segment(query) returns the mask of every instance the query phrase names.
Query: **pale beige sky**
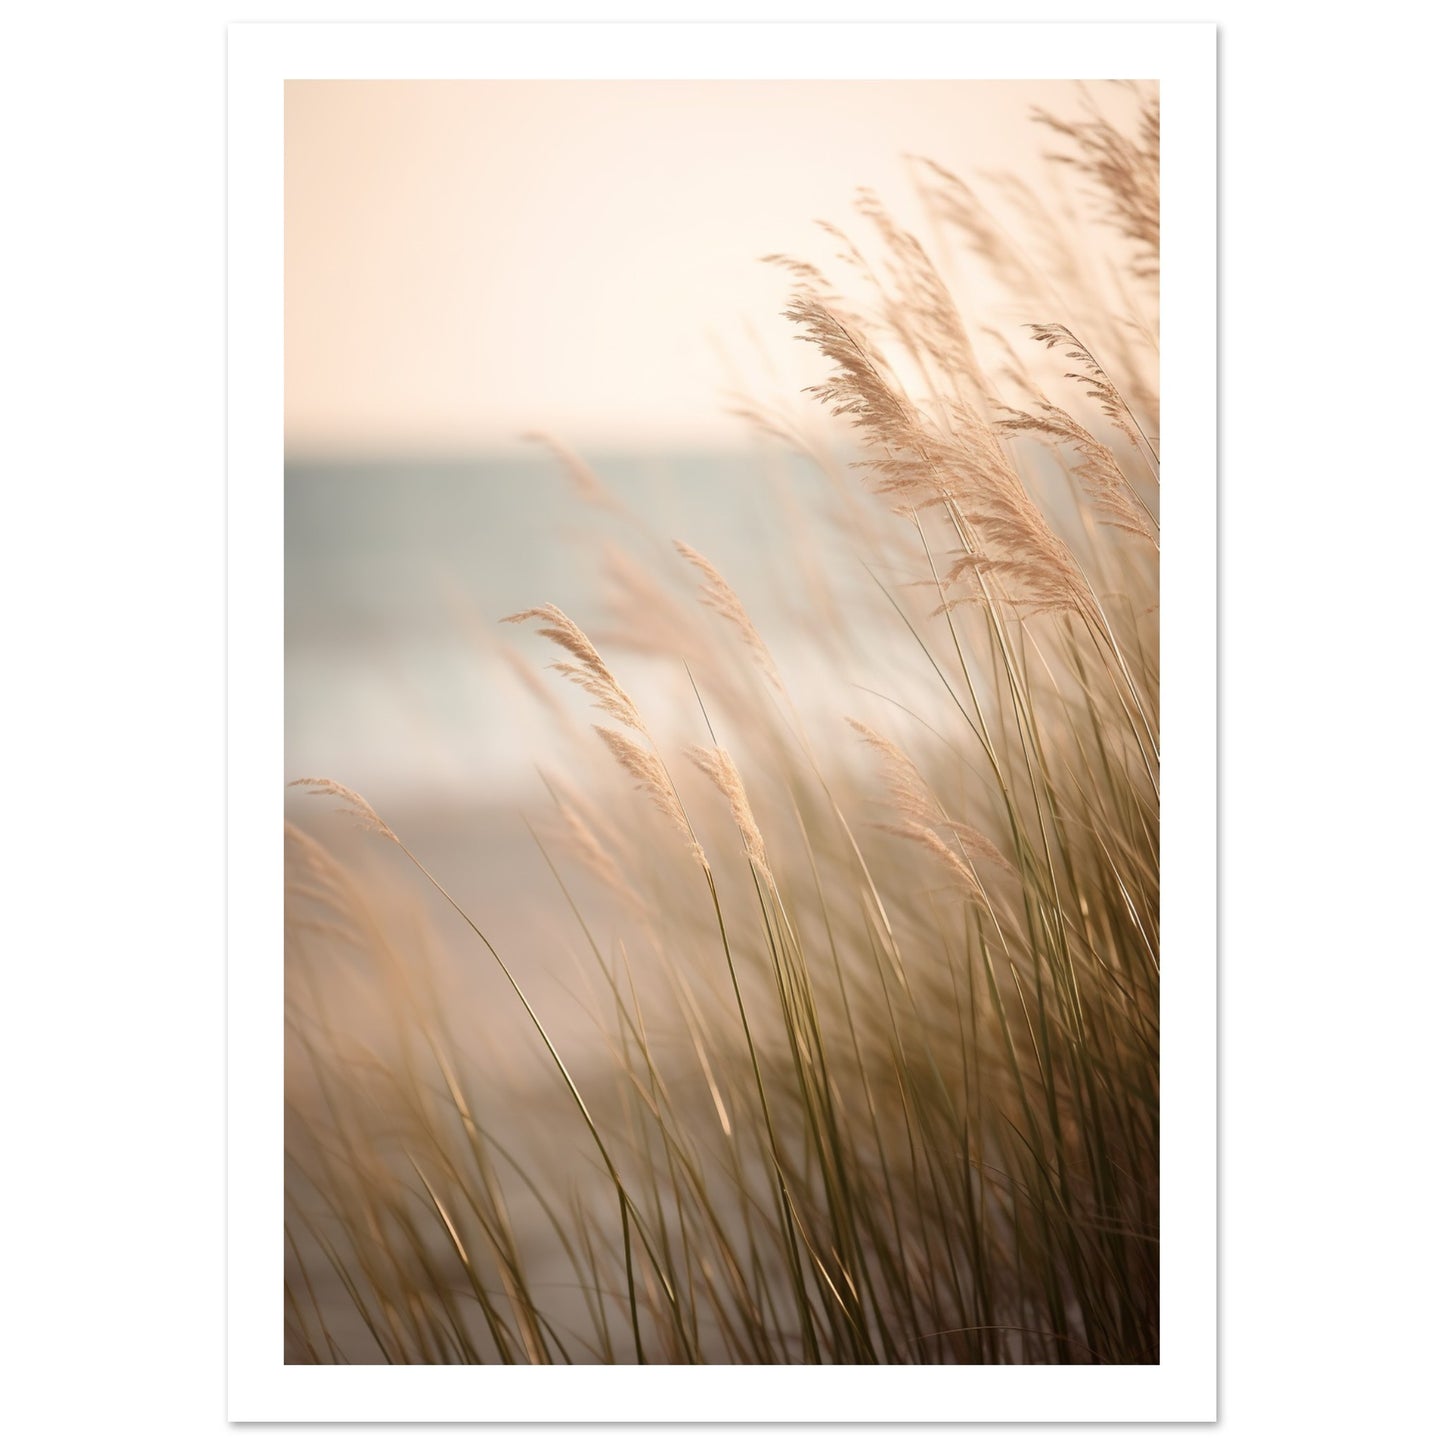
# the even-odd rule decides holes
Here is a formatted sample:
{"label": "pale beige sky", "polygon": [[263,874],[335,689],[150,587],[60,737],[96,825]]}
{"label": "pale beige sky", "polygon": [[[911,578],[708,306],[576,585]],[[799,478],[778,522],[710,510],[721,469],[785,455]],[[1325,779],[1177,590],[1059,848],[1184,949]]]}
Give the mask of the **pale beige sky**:
{"label": "pale beige sky", "polygon": [[1062,82],[836,82],[288,81],[286,89],[286,439],[289,454],[443,452],[508,444],[531,428],[552,432],[581,447],[721,444],[744,437],[721,398],[729,377],[718,348],[750,366],[749,325],[786,359],[789,325],[779,317],[785,281],[757,258],[778,250],[825,260],[833,249],[811,223],[820,217],[847,225],[855,188],[870,185],[905,223],[919,223],[901,155],[920,152],[961,173],[1008,169],[1036,179],[1043,131],[1027,119],[1032,104],[1072,113],[1078,88]]}

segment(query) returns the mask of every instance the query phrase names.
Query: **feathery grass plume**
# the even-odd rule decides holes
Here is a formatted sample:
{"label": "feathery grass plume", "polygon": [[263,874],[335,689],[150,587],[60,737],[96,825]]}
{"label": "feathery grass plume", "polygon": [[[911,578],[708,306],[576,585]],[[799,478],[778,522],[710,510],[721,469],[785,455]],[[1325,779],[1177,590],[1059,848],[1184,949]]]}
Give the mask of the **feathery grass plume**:
{"label": "feathery grass plume", "polygon": [[936,800],[917,766],[898,745],[859,720],[851,717],[845,720],[883,760],[890,798],[897,811],[909,824],[928,829],[940,827],[952,832],[966,854],[983,858],[1012,874],[1016,872],[1014,866],[988,837],[972,826],[949,817]]}
{"label": "feathery grass plume", "polygon": [[987,397],[991,392],[952,296],[932,261],[915,236],[898,225],[872,190],[860,187],[856,209],[875,226],[888,249],[890,274],[897,289],[889,308],[890,322],[900,342],[915,353],[924,352],[934,363],[941,384],[956,394],[962,382],[977,396]]}
{"label": "feathery grass plume", "polygon": [[1034,340],[1043,342],[1047,350],[1063,345],[1067,359],[1080,363],[1083,371],[1066,373],[1067,379],[1078,381],[1085,387],[1087,395],[1098,403],[1100,409],[1125,435],[1139,451],[1145,450],[1144,438],[1126,401],[1090,351],[1069,329],[1057,323],[1043,324],[1030,323],[1028,328]]}
{"label": "feathery grass plume", "polygon": [[912,401],[886,377],[887,363],[864,335],[817,296],[807,291],[796,291],[782,314],[800,328],[800,337],[815,346],[833,366],[833,373],[825,383],[806,389],[839,417],[846,418],[870,444],[884,449],[921,431],[921,419]]}
{"label": "feathery grass plume", "polygon": [[[927,158],[908,158],[922,174],[918,187],[921,200],[940,224],[960,232],[1006,290],[1018,310],[1041,309],[1072,317],[1068,327],[1085,326],[1105,343],[1134,403],[1120,408],[1119,423],[1140,445],[1139,416],[1157,417],[1157,395],[1147,376],[1151,368],[1139,354],[1141,348],[1157,357],[1157,337],[1135,312],[1149,294],[1125,296],[1110,306],[1101,299],[1102,278],[1089,272],[1085,248],[1080,248],[1077,228],[1066,225],[1070,212],[1067,194],[1045,200],[1013,174],[990,177],[997,203],[1005,203],[1023,224],[1023,245],[960,177]],[[1054,156],[1050,158],[1089,183],[1089,175],[1075,157]],[[1118,395],[1119,390],[1099,367],[1099,375],[1075,378]],[[1016,376],[1013,382],[1030,394],[1037,388]],[[1006,355],[1014,349],[995,336]],[[1084,366],[1099,366],[1091,353]],[[1074,334],[1072,344],[1087,353]],[[1107,407],[1109,396],[1097,398]],[[1157,252],[1151,268],[1157,272]]]}
{"label": "feathery grass plume", "polygon": [[555,605],[548,604],[503,617],[504,623],[519,623],[538,618],[550,625],[537,629],[538,633],[568,652],[577,661],[552,663],[552,668],[587,691],[603,711],[625,725],[645,734],[646,728],[635,706],[581,629]]}
{"label": "feathery grass plume", "polygon": [[[799,336],[815,345],[834,366],[828,381],[808,389],[836,415],[849,421],[878,453],[865,461],[880,492],[914,511],[940,506],[969,526],[976,539],[960,548],[957,565],[946,581],[978,577],[985,569],[997,578],[1005,600],[1022,612],[1077,611],[1092,618],[1095,610],[1087,584],[1069,552],[1028,493],[994,432],[976,412],[959,402],[950,407],[951,432],[932,427],[925,416],[885,374],[886,363],[862,335],[849,328],[815,297],[797,292],[784,314],[802,329]],[[973,593],[943,602],[941,611],[977,596]]]}
{"label": "feathery grass plume", "polygon": [[1145,539],[1158,548],[1158,538],[1154,520],[1124,475],[1113,452],[1065,410],[1041,400],[1037,414],[1004,407],[998,426],[1003,433],[1028,433],[1052,439],[1071,447],[1079,460],[1070,470],[1082,485],[1106,524]]}
{"label": "feathery grass plume", "polygon": [[620,765],[652,799],[662,814],[676,827],[686,840],[696,861],[706,867],[706,858],[692,830],[675,789],[660,760],[652,751],[642,747],[624,735],[612,729],[597,725],[595,729]]}
{"label": "feathery grass plume", "polygon": [[1079,154],[1055,153],[1049,158],[1083,173],[1091,182],[1107,216],[1127,238],[1138,244],[1133,269],[1140,278],[1157,277],[1159,265],[1159,217],[1160,102],[1157,96],[1141,100],[1137,141],[1129,138],[1101,114],[1096,103],[1085,98],[1086,119],[1070,123],[1036,107],[1033,118],[1074,143]]}
{"label": "feathery grass plume", "polygon": [[917,821],[907,819],[898,823],[883,823],[876,825],[879,830],[921,845],[928,853],[945,866],[949,874],[971,899],[980,903],[986,902],[986,896],[972,865],[947,846],[934,830]]}
{"label": "feathery grass plume", "polygon": [[743,841],[746,854],[769,888],[775,888],[774,876],[768,861],[762,836],[753,813],[740,775],[730,755],[723,748],[690,748],[687,755],[713,783],[729,806],[735,824]]}
{"label": "feathery grass plume", "polygon": [[929,818],[936,813],[929,790],[917,767],[898,745],[858,719],[848,716],[847,723],[864,741],[882,757],[891,800],[902,814],[921,820]]}
{"label": "feathery grass plume", "polygon": [[782,684],[770,652],[757,631],[740,599],[711,562],[686,543],[675,540],[673,544],[678,553],[703,575],[704,584],[700,594],[703,603],[735,626],[774,686],[781,691]]}
{"label": "feathery grass plume", "polygon": [[376,832],[393,842],[400,843],[398,837],[362,796],[351,789],[331,779],[306,777],[292,780],[287,787],[304,787],[312,795],[334,797],[347,805],[339,811],[359,819],[367,830]]}
{"label": "feathery grass plume", "polygon": [[522,440],[543,445],[561,464],[581,499],[590,504],[612,511],[623,511],[622,506],[583,458],[559,439],[543,431],[530,431],[522,434]]}

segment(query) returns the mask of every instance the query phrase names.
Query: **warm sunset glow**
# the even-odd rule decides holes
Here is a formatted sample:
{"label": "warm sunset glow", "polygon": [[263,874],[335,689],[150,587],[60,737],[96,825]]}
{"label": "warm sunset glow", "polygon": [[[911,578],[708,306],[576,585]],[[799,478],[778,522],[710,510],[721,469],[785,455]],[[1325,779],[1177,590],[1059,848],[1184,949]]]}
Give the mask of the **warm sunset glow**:
{"label": "warm sunset glow", "polygon": [[[286,443],[291,454],[464,450],[513,442],[520,431],[541,427],[583,445],[734,443],[746,438],[721,404],[732,366],[757,363],[751,334],[772,328],[785,296],[784,280],[757,259],[779,250],[827,262],[832,250],[812,221],[846,216],[860,184],[876,188],[904,224],[921,226],[902,157],[919,153],[959,171],[1000,170],[1039,187],[1051,184],[1030,107],[1068,110],[1080,92],[1073,82],[291,82],[286,89]],[[1119,98],[1093,86],[1106,109]]]}

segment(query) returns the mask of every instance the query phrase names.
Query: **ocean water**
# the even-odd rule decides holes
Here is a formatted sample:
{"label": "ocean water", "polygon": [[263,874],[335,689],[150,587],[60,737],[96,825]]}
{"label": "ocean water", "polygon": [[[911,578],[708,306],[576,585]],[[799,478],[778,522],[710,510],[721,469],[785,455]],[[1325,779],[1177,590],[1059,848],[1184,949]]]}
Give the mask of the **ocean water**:
{"label": "ocean water", "polygon": [[[288,461],[285,480],[285,702],[287,775],[324,775],[344,780],[381,806],[520,801],[536,792],[535,764],[551,745],[545,709],[539,711],[501,649],[508,644],[530,661],[543,685],[564,696],[568,687],[543,668],[557,653],[527,629],[501,625],[503,615],[554,602],[600,641],[608,627],[607,557],[624,550],[646,569],[678,568],[670,539],[682,539],[709,557],[736,590],[789,674],[805,679],[820,630],[802,556],[822,565],[838,554],[833,486],[816,466],[797,458],[750,454],[589,455],[587,461],[621,508],[588,505],[557,459],[542,450],[451,459]],[[649,697],[666,714],[673,692],[652,676],[659,662],[638,656],[627,661],[627,685],[644,705]]]}

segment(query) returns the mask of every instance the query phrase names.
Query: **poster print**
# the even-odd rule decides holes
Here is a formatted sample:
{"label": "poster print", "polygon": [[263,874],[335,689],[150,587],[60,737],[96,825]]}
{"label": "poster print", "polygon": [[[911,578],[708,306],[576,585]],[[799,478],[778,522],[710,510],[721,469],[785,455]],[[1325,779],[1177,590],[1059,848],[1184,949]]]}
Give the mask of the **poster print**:
{"label": "poster print", "polygon": [[1162,677],[1163,437],[1160,79],[559,79],[286,78],[284,82],[284,1278],[275,1280],[285,1371],[343,1365],[757,1366],[1160,1367],[1162,995],[1170,959],[1161,924]]}

